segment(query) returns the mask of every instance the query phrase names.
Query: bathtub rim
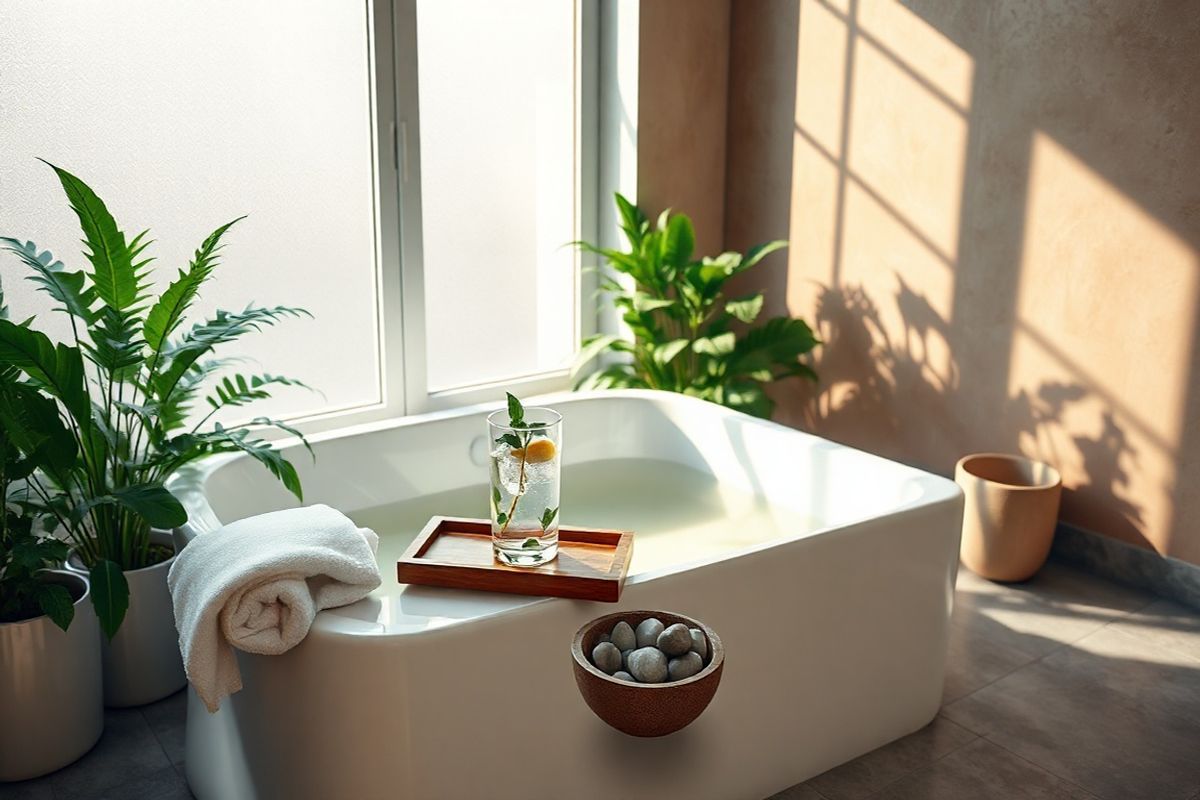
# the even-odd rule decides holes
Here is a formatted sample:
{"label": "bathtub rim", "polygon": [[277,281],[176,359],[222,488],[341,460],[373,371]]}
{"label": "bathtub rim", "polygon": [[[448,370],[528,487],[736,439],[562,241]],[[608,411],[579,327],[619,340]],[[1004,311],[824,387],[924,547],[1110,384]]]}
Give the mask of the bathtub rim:
{"label": "bathtub rim", "polygon": [[[527,399],[527,404],[546,405],[606,400],[637,399],[686,407],[707,414],[714,414],[790,436],[801,437],[818,446],[831,446],[856,453],[866,458],[883,461],[910,474],[920,491],[912,498],[897,504],[884,514],[865,514],[808,530],[740,547],[719,555],[701,556],[626,577],[625,586],[634,586],[812,538],[822,537],[877,520],[915,513],[932,506],[963,503],[963,490],[951,479],[768,420],[761,419],[693,397],[667,391],[631,389],[581,392],[561,391]],[[345,609],[330,609],[317,613],[309,637],[323,635],[394,638],[430,635],[460,625],[474,623],[497,615],[517,613],[545,602],[560,601],[564,598],[506,595],[515,604],[415,630],[395,630],[385,623],[339,613]],[[243,453],[214,455],[198,461],[172,476],[166,484],[188,511],[188,522],[176,529],[180,543],[184,543],[224,525],[208,501],[203,489],[209,477],[227,464],[250,458]],[[497,401],[364,423],[326,431],[307,437],[311,444],[393,430],[441,420],[491,413],[503,405]],[[297,437],[287,437],[274,442],[279,449],[300,445]],[[382,603],[392,598],[372,596],[345,608],[351,608],[373,600]]]}

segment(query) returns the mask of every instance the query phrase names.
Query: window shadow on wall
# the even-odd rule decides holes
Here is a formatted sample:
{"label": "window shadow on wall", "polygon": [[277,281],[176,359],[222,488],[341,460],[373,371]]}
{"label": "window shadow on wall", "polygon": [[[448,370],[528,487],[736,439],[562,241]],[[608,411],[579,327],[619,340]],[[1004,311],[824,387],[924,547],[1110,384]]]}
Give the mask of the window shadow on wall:
{"label": "window shadow on wall", "polygon": [[[854,105],[856,52],[872,51],[945,107],[953,103],[889,46],[887,33],[859,24],[864,6],[854,0],[813,0],[805,3],[753,3],[733,16],[735,42],[769,16],[796,41],[810,5],[841,21],[847,41],[840,148],[798,124],[796,81],[772,93],[792,119],[788,139],[745,128],[731,116],[731,137],[744,136],[756,146],[730,152],[730,248],[796,230],[797,218],[825,210],[808,206],[817,199],[795,191],[798,147],[829,165],[836,177],[828,265],[792,254],[793,272],[781,258],[754,280],[769,293],[768,310],[783,311],[783,297],[793,309],[808,314],[815,293],[816,322],[826,342],[815,364],[823,380],[815,389],[783,384],[776,389],[783,421],[946,474],[965,451],[1014,451],[1072,467],[1074,475],[1064,496],[1063,518],[1144,546],[1151,531],[1159,550],[1198,535],[1188,520],[1200,511],[1191,453],[1200,453],[1200,410],[1200,331],[1171,320],[1162,337],[1185,341],[1181,442],[1161,435],[1162,421],[1100,379],[1111,377],[1037,333],[1041,319],[1021,319],[1021,292],[1027,245],[1035,137],[1046,136],[1193,250],[1200,253],[1199,114],[1177,110],[1200,105],[1192,74],[1200,24],[1185,8],[1158,4],[1140,16],[1120,7],[1071,10],[1037,4],[1023,6],[908,0],[905,8],[971,59],[969,103],[958,111],[966,130],[954,249],[905,205],[856,165],[849,142],[884,134],[869,105]],[[847,186],[908,234],[929,264],[942,264],[950,278],[947,298],[937,294],[936,281],[883,261],[867,267],[848,260]],[[1105,336],[1105,321],[1126,319],[1124,307],[1088,307],[1088,329]],[[1012,366],[1031,351],[1052,378],[1034,382]],[[754,183],[766,163],[787,179],[787,194]],[[737,78],[738,60],[753,58],[735,47],[732,57],[734,91],[759,79],[758,72]],[[755,124],[782,125],[783,110],[775,106]],[[1140,268],[1149,287],[1156,276],[1152,250]],[[1165,478],[1142,468],[1154,460],[1172,465]],[[816,288],[799,285],[801,276],[827,275]],[[779,52],[773,64],[797,65],[797,55]]]}
{"label": "window shadow on wall", "polygon": [[[944,473],[962,453],[960,441],[972,439],[970,432],[958,429],[958,406],[972,402],[963,392],[962,371],[956,361],[932,357],[951,334],[951,327],[924,297],[896,274],[897,288],[889,298],[903,317],[902,335],[894,335],[873,298],[858,284],[820,287],[814,321],[826,341],[814,360],[822,382],[811,390],[794,423],[837,440],[866,447],[887,457]],[[1080,462],[1088,480],[1064,492],[1063,511],[1087,518],[1091,504],[1103,502],[1108,529],[1126,540],[1145,544],[1142,506],[1126,498],[1130,485],[1130,466],[1136,466],[1138,454],[1111,413],[1104,413],[1102,432],[1094,436],[1068,433],[1064,418],[1073,407],[1090,399],[1089,388],[1078,383],[1045,381],[1032,390],[1022,389],[998,404],[984,449],[1002,452],[1024,452],[1058,464],[1070,461]]]}

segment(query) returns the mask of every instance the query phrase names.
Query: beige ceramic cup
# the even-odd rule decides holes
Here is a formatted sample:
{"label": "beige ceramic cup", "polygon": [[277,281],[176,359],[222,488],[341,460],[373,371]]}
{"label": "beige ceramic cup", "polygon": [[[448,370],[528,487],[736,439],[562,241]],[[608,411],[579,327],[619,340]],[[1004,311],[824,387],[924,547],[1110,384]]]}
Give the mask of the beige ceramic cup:
{"label": "beige ceramic cup", "polygon": [[955,479],[965,494],[964,517],[960,553],[961,562],[974,572],[988,579],[1000,581],[1023,581],[1035,574],[1047,558],[1055,532],[1061,493],[1061,477],[1056,469],[1047,464],[1018,456],[988,453],[965,456],[957,462]]}

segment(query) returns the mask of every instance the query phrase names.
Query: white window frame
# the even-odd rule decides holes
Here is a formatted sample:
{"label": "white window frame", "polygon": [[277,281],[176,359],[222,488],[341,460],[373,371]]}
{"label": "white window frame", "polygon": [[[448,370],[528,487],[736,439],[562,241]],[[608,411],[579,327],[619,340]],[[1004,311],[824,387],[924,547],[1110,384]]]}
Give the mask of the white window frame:
{"label": "white window frame", "polygon": [[[366,405],[327,411],[293,421],[305,434],[499,400],[507,390],[527,397],[571,387],[570,367],[431,392],[427,382],[424,271],[422,229],[416,7],[416,0],[364,0],[372,73],[371,100],[376,251],[377,328],[379,339],[379,401]],[[638,0],[573,0],[576,15],[574,81],[580,110],[575,127],[575,228],[573,238],[616,245],[619,227],[610,203],[613,190],[636,198],[637,58]],[[596,275],[582,269],[584,259],[575,253],[576,290],[574,315],[576,341],[599,330],[615,330],[618,324],[611,313],[602,315],[595,301]]]}

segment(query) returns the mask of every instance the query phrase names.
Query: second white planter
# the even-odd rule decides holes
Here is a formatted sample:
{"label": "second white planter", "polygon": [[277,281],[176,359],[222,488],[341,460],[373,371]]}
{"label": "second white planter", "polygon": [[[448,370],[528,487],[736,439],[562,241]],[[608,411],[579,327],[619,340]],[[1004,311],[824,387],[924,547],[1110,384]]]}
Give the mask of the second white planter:
{"label": "second white planter", "polygon": [[100,632],[85,579],[69,572],[52,572],[45,575],[47,581],[66,586],[75,596],[73,619],[67,631],[60,630],[45,615],[18,622],[0,624],[0,782],[25,780],[52,772],[78,759],[96,743],[104,729],[99,650]]}
{"label": "second white planter", "polygon": [[[111,641],[102,635],[104,702],[108,707],[126,707],[144,705],[171,695],[186,686],[186,678],[179,647],[167,577],[174,560],[174,556],[167,560],[141,569],[124,572],[130,591],[129,608],[121,626]],[[152,542],[175,549],[172,533],[164,531],[154,531],[151,536]],[[70,568],[81,571],[83,566],[72,562]]]}

